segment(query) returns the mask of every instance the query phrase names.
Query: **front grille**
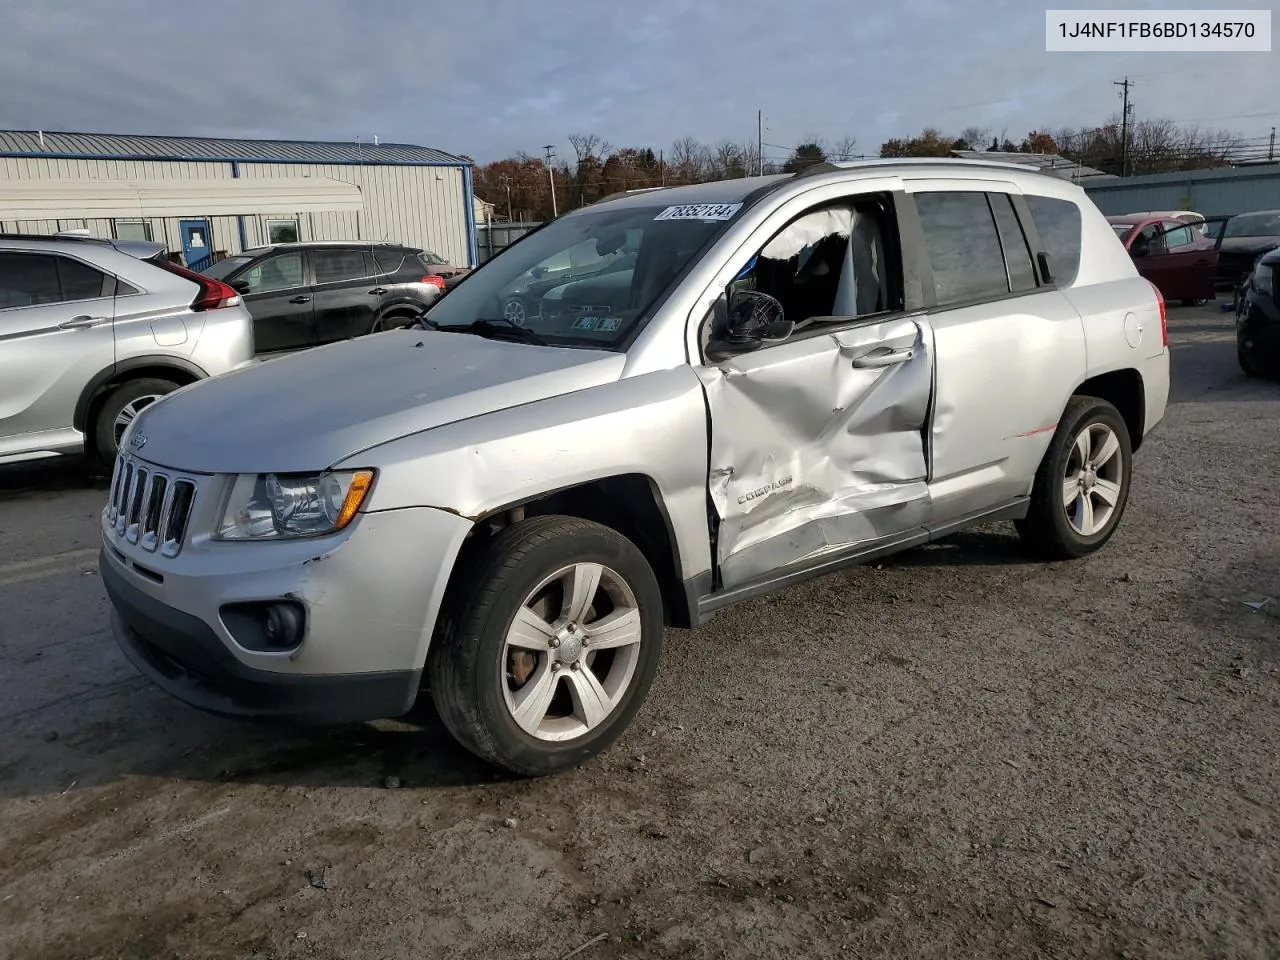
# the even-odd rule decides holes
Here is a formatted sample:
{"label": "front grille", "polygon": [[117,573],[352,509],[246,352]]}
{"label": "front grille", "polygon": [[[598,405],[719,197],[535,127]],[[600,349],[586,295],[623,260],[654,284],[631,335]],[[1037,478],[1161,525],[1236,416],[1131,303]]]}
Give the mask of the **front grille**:
{"label": "front grille", "polygon": [[149,552],[159,551],[165,557],[177,556],[184,544],[197,488],[195,480],[174,475],[125,455],[119,455],[116,462],[106,513],[107,522],[112,525],[117,535]]}

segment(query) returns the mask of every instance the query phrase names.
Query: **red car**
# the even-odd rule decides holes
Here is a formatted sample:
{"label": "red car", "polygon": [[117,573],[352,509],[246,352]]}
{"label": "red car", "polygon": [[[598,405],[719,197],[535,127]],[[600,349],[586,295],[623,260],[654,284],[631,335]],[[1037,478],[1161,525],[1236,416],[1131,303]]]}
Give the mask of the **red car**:
{"label": "red car", "polygon": [[1167,301],[1182,301],[1188,305],[1213,299],[1215,295],[1214,279],[1218,256],[1216,241],[1194,225],[1163,217],[1130,216],[1108,216],[1109,222],[1129,252],[1140,275],[1154,283]]}

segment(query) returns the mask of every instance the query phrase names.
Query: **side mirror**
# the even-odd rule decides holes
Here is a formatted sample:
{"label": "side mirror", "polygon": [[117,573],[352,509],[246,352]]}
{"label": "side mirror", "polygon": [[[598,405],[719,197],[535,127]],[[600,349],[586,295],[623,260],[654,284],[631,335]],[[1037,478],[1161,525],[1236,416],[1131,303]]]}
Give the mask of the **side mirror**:
{"label": "side mirror", "polygon": [[713,339],[706,347],[707,358],[717,361],[731,356],[756,350],[767,344],[785,341],[795,329],[795,322],[786,319],[783,307],[775,297],[757,291],[737,290],[729,293],[726,327],[722,335]]}
{"label": "side mirror", "polygon": [[230,283],[230,286],[238,292],[243,294],[247,294],[251,292],[251,284],[246,280],[235,280]]}

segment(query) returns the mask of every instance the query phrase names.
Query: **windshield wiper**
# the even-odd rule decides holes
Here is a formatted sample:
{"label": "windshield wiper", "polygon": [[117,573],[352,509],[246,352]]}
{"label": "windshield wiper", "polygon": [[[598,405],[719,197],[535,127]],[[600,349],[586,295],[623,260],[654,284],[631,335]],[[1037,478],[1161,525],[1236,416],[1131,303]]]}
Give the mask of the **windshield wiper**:
{"label": "windshield wiper", "polygon": [[549,345],[544,339],[531,330],[518,325],[507,317],[477,319],[469,324],[436,326],[436,329],[446,332],[456,332],[471,333],[482,336],[513,333],[526,342],[536,345],[545,346]]}

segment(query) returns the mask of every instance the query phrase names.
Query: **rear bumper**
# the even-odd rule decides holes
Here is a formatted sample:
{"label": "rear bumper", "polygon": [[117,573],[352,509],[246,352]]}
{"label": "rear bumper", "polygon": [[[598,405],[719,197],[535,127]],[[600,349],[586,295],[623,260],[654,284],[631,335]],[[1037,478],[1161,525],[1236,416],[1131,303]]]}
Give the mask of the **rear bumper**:
{"label": "rear bumper", "polygon": [[197,708],[222,716],[290,719],[313,723],[336,724],[399,716],[411,709],[420,687],[421,670],[410,670],[340,675],[285,674],[252,668],[237,659],[204,620],[162,603],[130,582],[104,550],[100,557],[101,576],[113,606],[111,621],[112,633],[125,656],[147,678],[172,695]]}

